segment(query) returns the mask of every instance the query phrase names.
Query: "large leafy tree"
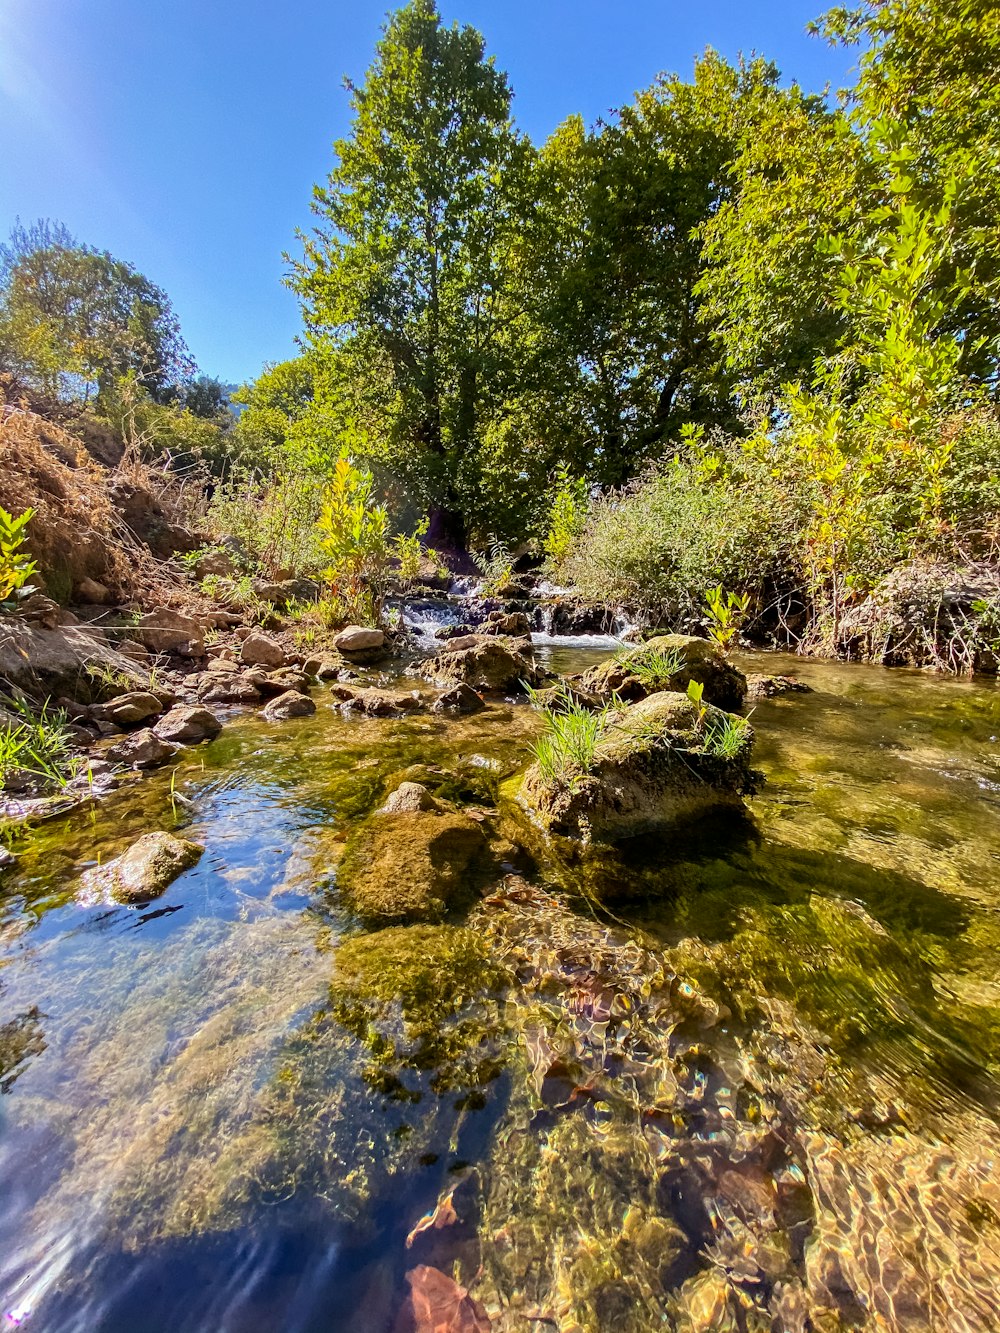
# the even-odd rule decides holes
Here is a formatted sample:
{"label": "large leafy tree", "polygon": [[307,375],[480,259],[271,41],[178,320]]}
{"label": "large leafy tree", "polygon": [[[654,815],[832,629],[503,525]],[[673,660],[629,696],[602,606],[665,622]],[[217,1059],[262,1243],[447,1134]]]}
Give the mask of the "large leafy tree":
{"label": "large leafy tree", "polygon": [[313,200],[319,223],[292,278],[304,305],[307,333],[319,369],[314,412],[321,433],[351,432],[355,449],[365,452],[432,512],[434,539],[463,546],[482,480],[484,432],[511,374],[509,329],[520,313],[507,297],[508,275],[524,218],[530,149],[511,122],[511,91],[506,77],[485,55],[482,37],[473,28],[443,25],[434,0],[413,0],[390,18],[363,85],[351,87],[354,116],[350,136],[334,145],[338,163]]}
{"label": "large leafy tree", "polygon": [[93,392],[106,394],[120,377],[131,376],[153,399],[166,399],[178,382],[190,377],[194,367],[169,300],[164,291],[128,263],[96,249],[76,243],[63,227],[39,222],[28,229],[17,225],[8,244],[0,252],[0,361],[13,379],[51,394],[90,397]]}

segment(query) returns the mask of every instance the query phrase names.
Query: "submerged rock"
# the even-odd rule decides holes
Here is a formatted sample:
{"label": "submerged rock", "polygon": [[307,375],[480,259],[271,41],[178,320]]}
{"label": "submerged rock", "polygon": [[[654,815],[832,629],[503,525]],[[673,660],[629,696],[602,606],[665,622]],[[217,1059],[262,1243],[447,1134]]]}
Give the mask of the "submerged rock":
{"label": "submerged rock", "polygon": [[684,693],[660,692],[627,708],[611,723],[597,744],[588,772],[567,762],[562,772],[545,774],[537,762],[528,769],[517,795],[517,803],[544,832],[576,839],[615,842],[638,834],[672,827],[722,806],[742,808],[742,797],[757,790],[759,778],[749,764],[755,734],[747,722],[711,706],[700,711]]}
{"label": "submerged rock", "polygon": [[447,713],[466,715],[480,711],[486,707],[481,695],[469,685],[463,682],[439,696],[433,705],[431,711],[436,714]]}
{"label": "submerged rock", "polygon": [[402,921],[440,921],[448,908],[468,893],[479,865],[486,860],[487,843],[479,823],[457,812],[418,809],[376,813],[351,837],[338,870],[338,882],[345,902],[359,917],[374,924]]}
{"label": "submerged rock", "polygon": [[403,781],[390,795],[379,813],[411,813],[443,809],[426,787],[417,782]]}
{"label": "submerged rock", "polygon": [[446,648],[424,665],[424,675],[438,685],[468,685],[477,691],[494,692],[522,690],[525,685],[535,686],[543,682],[546,674],[521,652],[516,645],[501,638],[482,635],[469,635],[449,642]]}
{"label": "submerged rock", "polygon": [[344,685],[335,685],[331,687],[331,694],[341,702],[341,706],[345,712],[357,711],[372,717],[386,717],[397,716],[418,711],[423,707],[423,702],[417,694],[371,688],[354,688]]}
{"label": "submerged rock", "polygon": [[272,699],[262,711],[262,716],[269,721],[281,721],[293,718],[308,716],[316,712],[316,704],[309,696],[293,689],[285,692]]}
{"label": "submerged rock", "polygon": [[703,701],[728,710],[740,707],[746,695],[747,685],[744,675],[727,660],[721,649],[711,641],[688,635],[664,635],[651,639],[634,649],[622,652],[586,672],[579,680],[579,689],[606,701],[616,695],[624,701],[635,701],[660,691],[685,691],[691,681],[700,682],[704,687]]}
{"label": "submerged rock", "polygon": [[773,697],[784,693],[795,692],[801,693],[812,692],[810,686],[793,677],[781,675],[752,674],[747,677],[747,699],[756,700]]}
{"label": "submerged rock", "polygon": [[218,735],[222,728],[222,723],[216,715],[205,707],[181,705],[173,708],[159,720],[153,729],[154,733],[162,740],[182,744],[192,744],[211,739]]}
{"label": "submerged rock", "polygon": [[128,904],[145,902],[160,896],[177,877],[196,863],[205,849],[199,844],[158,831],[144,834],[123,854],[106,865],[95,867],[85,872],[81,878],[81,894],[87,901],[113,900]]}

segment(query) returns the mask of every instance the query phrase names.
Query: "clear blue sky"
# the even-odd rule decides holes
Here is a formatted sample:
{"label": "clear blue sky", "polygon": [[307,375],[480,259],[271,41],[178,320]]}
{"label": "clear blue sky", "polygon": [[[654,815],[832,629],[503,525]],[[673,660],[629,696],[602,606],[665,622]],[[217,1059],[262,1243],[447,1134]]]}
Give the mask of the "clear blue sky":
{"label": "clear blue sky", "polygon": [[[389,4],[378,0],[0,0],[0,231],[6,233],[17,213],[25,222],[43,215],[64,221],[78,238],[129,260],[168,291],[200,367],[227,380],[242,380],[292,353],[299,317],[294,297],[281,285],[283,250],[293,249],[295,228],[308,226],[310,189],[331,168],[331,144],[349,125],[342,75],[362,76]],[[816,90],[849,82],[850,56],[806,35],[805,24],[827,6],[820,0],[471,0],[440,0],[443,15],[478,27],[513,82],[517,122],[538,142],[572,111],[592,122],[666,70],[689,74],[695,54],[711,44],[729,58],[754,49],[777,61],[786,79]]]}

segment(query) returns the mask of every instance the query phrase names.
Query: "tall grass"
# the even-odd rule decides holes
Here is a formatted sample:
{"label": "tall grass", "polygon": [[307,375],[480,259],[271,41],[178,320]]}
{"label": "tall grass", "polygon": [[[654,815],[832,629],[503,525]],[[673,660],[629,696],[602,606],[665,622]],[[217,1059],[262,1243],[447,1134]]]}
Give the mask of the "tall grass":
{"label": "tall grass", "polygon": [[684,653],[678,648],[663,649],[651,647],[637,649],[626,649],[616,654],[616,660],[645,686],[651,689],[662,688],[681,670],[684,664]]}
{"label": "tall grass", "polygon": [[5,720],[0,720],[0,789],[15,774],[20,773],[43,785],[64,786],[72,770],[75,758],[66,724],[66,714],[61,710],[51,711],[45,706],[36,716],[20,701],[4,702],[4,710],[11,714],[12,722],[5,725]]}
{"label": "tall grass", "polygon": [[[565,686],[559,686],[551,696],[551,701],[540,706],[546,729],[532,749],[539,772],[546,781],[567,784],[591,771],[597,747],[607,731],[619,715],[620,708],[616,703],[593,711],[579,703]],[[539,692],[529,689],[529,697],[535,700]]]}

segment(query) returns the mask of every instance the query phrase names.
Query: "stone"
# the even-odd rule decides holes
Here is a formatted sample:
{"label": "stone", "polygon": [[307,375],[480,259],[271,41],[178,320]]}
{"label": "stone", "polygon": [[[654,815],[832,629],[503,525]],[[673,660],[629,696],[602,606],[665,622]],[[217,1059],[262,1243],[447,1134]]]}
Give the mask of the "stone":
{"label": "stone", "polygon": [[357,711],[373,717],[390,717],[418,711],[423,707],[423,702],[417,694],[367,688],[356,688],[336,683],[331,689],[331,694],[341,702],[342,709],[346,712]]}
{"label": "stone", "polygon": [[347,655],[361,653],[366,653],[382,649],[385,644],[385,635],[381,630],[352,625],[339,632],[334,639],[334,645],[338,651]]}
{"label": "stone", "polygon": [[110,592],[106,585],[88,577],[81,580],[76,589],[76,597],[78,601],[89,604],[98,605],[106,605],[110,599]]}
{"label": "stone", "polygon": [[506,613],[502,612],[491,612],[488,616],[483,632],[491,635],[496,634],[517,637],[530,636],[532,625],[527,614],[523,612]]}
{"label": "stone", "polygon": [[381,809],[381,813],[414,813],[440,809],[439,804],[426,787],[416,782],[404,781],[390,795]]}
{"label": "stone", "polygon": [[222,723],[216,715],[208,709],[195,705],[181,705],[173,708],[159,720],[153,729],[155,735],[164,741],[182,744],[195,744],[202,741],[212,739],[219,734],[222,728]]}
{"label": "stone", "polygon": [[316,712],[316,704],[309,696],[296,690],[290,690],[272,699],[262,711],[262,716],[269,721],[281,721],[293,718],[308,716]]}
{"label": "stone", "polygon": [[108,759],[127,767],[143,769],[157,767],[169,761],[176,753],[179,747],[161,738],[148,728],[136,732],[110,747],[106,752]]}
{"label": "stone", "polygon": [[137,640],[150,651],[157,653],[175,653],[182,656],[200,657],[204,654],[204,632],[199,620],[167,608],[161,607],[141,616],[133,630]]}
{"label": "stone", "polygon": [[241,661],[246,665],[258,665],[273,669],[283,667],[286,663],[286,654],[280,644],[272,638],[260,632],[252,632],[242,643],[240,654]]}
{"label": "stone", "polygon": [[15,864],[16,857],[7,849],[0,846],[0,869],[5,869]]}
{"label": "stone", "polygon": [[[585,771],[568,763],[564,772],[547,777],[535,762],[527,769],[515,802],[543,832],[584,842],[614,843],[639,834],[679,829],[685,824],[719,808],[743,809],[743,797],[757,791],[761,778],[749,765],[755,734],[748,723],[711,706],[700,709],[684,694],[659,691],[623,710],[598,742],[590,765]],[[738,729],[732,750],[722,750],[719,738],[734,727]]]}
{"label": "stone", "polygon": [[90,712],[94,720],[109,722],[124,729],[142,724],[150,718],[163,712],[163,704],[159,697],[148,691],[133,691],[116,697],[104,703],[93,705]]}
{"label": "stone", "polygon": [[436,714],[451,714],[468,715],[479,711],[485,708],[485,704],[481,696],[469,685],[463,682],[439,696],[432,706],[431,711]]}
{"label": "stone", "polygon": [[578,682],[580,690],[608,702],[614,695],[626,702],[636,701],[660,691],[685,691],[692,680],[704,686],[703,702],[728,710],[739,709],[746,695],[746,677],[728,661],[720,647],[710,640],[686,635],[663,635],[651,639],[635,648],[620,653],[586,672]]}
{"label": "stone", "polygon": [[446,686],[465,684],[480,692],[522,691],[525,685],[542,685],[546,674],[511,644],[500,638],[478,635],[470,635],[450,641],[438,655],[424,664],[424,674],[436,684]]}
{"label": "stone", "polygon": [[236,704],[246,705],[260,703],[262,695],[247,673],[234,673],[219,671],[205,672],[198,680],[197,695],[200,702],[207,703]]}
{"label": "stone", "polygon": [[487,845],[481,826],[463,814],[422,810],[411,812],[377,812],[351,836],[338,869],[337,882],[346,905],[362,919],[372,924],[388,924],[396,921],[439,921],[448,909],[474,888],[477,869],[486,861]]}
{"label": "stone", "polygon": [[117,645],[117,651],[123,656],[135,661],[143,662],[147,661],[149,657],[149,653],[145,646],[133,640],[127,639],[121,639]]}
{"label": "stone", "polygon": [[796,678],[780,675],[750,674],[747,678],[747,699],[756,700],[773,697],[784,693],[795,692],[801,693],[812,692],[810,687]]}
{"label": "stone", "polygon": [[234,573],[235,565],[232,554],[224,549],[215,549],[207,552],[198,558],[194,565],[194,572],[197,579],[202,580],[209,576],[228,577]]}
{"label": "stone", "polygon": [[21,618],[44,629],[53,630],[60,626],[61,614],[61,607],[52,599],[39,592],[36,592],[18,604],[18,613]]}
{"label": "stone", "polygon": [[308,693],[309,681],[305,673],[289,666],[268,673],[254,671],[247,674],[264,697],[271,697],[293,689],[301,693]]}
{"label": "stone", "polygon": [[81,890],[84,896],[92,901],[114,900],[126,904],[143,903],[160,896],[175,879],[199,860],[204,849],[199,844],[160,831],[144,834],[123,854],[106,865],[92,868],[81,877]]}

